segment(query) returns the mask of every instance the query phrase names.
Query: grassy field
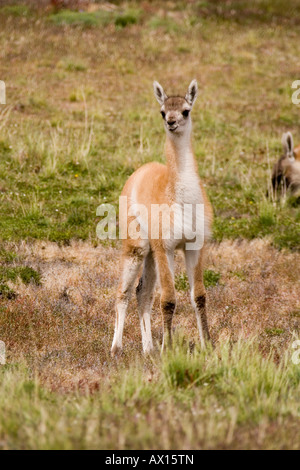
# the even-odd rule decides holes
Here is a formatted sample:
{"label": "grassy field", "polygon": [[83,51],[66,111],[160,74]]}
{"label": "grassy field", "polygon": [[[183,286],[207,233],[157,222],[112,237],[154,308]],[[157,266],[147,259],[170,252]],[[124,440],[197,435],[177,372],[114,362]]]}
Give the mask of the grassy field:
{"label": "grassy field", "polygon": [[[213,1],[96,3],[87,12],[36,10],[34,3],[0,2],[0,79],[7,83],[7,105],[0,108],[0,339],[6,343],[7,364],[0,367],[0,449],[52,449],[56,448],[153,449],[237,448],[300,449],[300,366],[292,362],[292,342],[300,337],[300,220],[299,199],[290,197],[280,202],[266,198],[273,163],[281,154],[281,134],[292,130],[296,144],[300,144],[299,107],[292,104],[292,83],[299,78],[300,32],[300,1],[233,0],[225,2]],[[144,359],[141,353],[141,341],[134,299],[126,322],[123,357],[112,359],[109,353],[114,324],[114,301],[119,273],[119,242],[102,245],[96,237],[96,208],[105,201],[117,205],[119,194],[128,176],[143,163],[154,160],[163,162],[164,133],[158,106],[153,95],[152,82],[156,78],[169,92],[184,94],[192,78],[198,79],[200,91],[193,113],[194,145],[201,174],[215,211],[214,235],[209,250],[205,275],[207,289],[209,322],[216,349],[205,353],[197,350],[195,320],[189,301],[188,284],[181,257],[176,258],[176,283],[179,304],[174,321],[177,338],[172,351]],[[153,334],[156,344],[161,342],[161,322],[158,297],[154,303]]]}

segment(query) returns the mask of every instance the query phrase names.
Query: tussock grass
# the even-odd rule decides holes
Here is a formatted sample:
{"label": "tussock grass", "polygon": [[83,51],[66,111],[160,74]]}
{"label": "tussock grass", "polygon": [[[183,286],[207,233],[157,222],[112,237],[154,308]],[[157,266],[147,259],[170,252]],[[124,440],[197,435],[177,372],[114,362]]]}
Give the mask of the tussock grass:
{"label": "tussock grass", "polygon": [[49,21],[58,26],[76,26],[84,28],[88,28],[100,26],[107,26],[111,24],[115,25],[118,28],[124,28],[129,25],[136,24],[139,20],[141,12],[137,9],[127,9],[123,11],[113,11],[97,10],[93,12],[81,12],[66,10],[61,11],[55,14],[50,15]]}
{"label": "tussock grass", "polygon": [[27,284],[31,282],[35,282],[33,283],[38,284],[40,283],[40,277],[38,273],[34,270],[32,268],[19,266],[18,267],[10,268],[5,267],[1,266],[0,269],[0,281],[7,281],[9,280],[14,282],[15,281],[20,277],[21,281]]}
{"label": "tussock grass", "polygon": [[11,285],[19,281],[27,285],[31,283],[36,285],[40,285],[40,274],[29,266],[20,265],[20,261],[17,256],[14,252],[7,251],[2,247],[0,245],[0,296],[4,299],[10,300],[14,300],[17,296],[16,292],[7,284]]}
{"label": "tussock grass", "polygon": [[212,270],[205,270],[204,273],[204,283],[206,288],[212,287],[216,286],[219,282],[221,277],[221,274]]}
{"label": "tussock grass", "polygon": [[30,15],[31,11],[30,7],[27,6],[23,4],[19,4],[21,5],[9,5],[1,6],[0,4],[0,15],[11,17],[25,17]]}
{"label": "tussock grass", "polygon": [[56,25],[68,25],[85,27],[89,27],[109,24],[112,18],[110,13],[104,12],[97,12],[92,13],[86,12],[79,12],[68,10],[64,10],[50,16],[48,19]]}
{"label": "tussock grass", "polygon": [[[92,388],[63,395],[49,391],[42,385],[36,371],[28,369],[23,362],[13,367],[6,366],[0,370],[0,426],[1,448],[48,449],[146,449],[256,448],[277,449],[298,448],[299,442],[299,408],[300,374],[286,354],[276,365],[271,357],[263,358],[254,340],[245,344],[242,340],[231,347],[227,341],[213,351],[191,353],[182,339],[175,341],[173,348],[160,358],[155,358],[146,365],[139,361],[127,371],[118,366],[113,376],[107,377]],[[245,441],[245,431],[251,433],[253,439]]]}

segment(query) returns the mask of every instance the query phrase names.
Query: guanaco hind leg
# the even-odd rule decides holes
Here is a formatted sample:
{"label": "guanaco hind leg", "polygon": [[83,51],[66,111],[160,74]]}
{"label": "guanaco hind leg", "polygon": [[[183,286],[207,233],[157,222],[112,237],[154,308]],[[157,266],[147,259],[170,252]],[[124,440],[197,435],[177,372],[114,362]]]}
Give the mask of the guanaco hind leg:
{"label": "guanaco hind leg", "polygon": [[114,354],[122,349],[122,341],[124,326],[125,318],[129,302],[135,281],[136,280],[141,266],[143,261],[143,257],[132,254],[123,255],[122,266],[122,271],[117,297],[116,306],[116,310],[115,331],[112,346],[111,353]]}
{"label": "guanaco hind leg", "polygon": [[163,321],[163,345],[163,350],[168,340],[171,340],[172,334],[172,322],[176,307],[176,295],[174,281],[173,262],[174,264],[174,253],[167,253],[161,246],[155,250],[155,255],[159,277],[161,292],[161,310]]}

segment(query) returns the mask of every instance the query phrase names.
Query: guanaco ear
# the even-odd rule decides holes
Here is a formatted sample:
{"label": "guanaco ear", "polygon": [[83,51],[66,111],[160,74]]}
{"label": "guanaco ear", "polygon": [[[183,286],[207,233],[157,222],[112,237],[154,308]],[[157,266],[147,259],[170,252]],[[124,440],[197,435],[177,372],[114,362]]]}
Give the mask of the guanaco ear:
{"label": "guanaco ear", "polygon": [[154,93],[157,100],[160,105],[162,106],[167,98],[167,96],[162,86],[156,81],[153,82]]}
{"label": "guanaco ear", "polygon": [[294,145],[293,138],[291,132],[286,132],[288,133],[284,133],[282,137],[282,142],[284,154],[285,155],[290,158],[294,157]]}
{"label": "guanaco ear", "polygon": [[198,92],[198,85],[196,79],[193,79],[189,86],[188,91],[185,97],[186,100],[192,107],[196,99]]}

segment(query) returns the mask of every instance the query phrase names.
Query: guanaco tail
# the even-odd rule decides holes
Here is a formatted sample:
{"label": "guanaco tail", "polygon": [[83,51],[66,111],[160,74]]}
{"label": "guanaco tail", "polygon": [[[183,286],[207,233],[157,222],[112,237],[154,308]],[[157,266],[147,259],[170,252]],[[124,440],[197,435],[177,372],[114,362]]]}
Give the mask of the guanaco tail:
{"label": "guanaco tail", "polygon": [[[197,97],[198,87],[195,79],[190,84],[186,96],[167,96],[163,88],[158,82],[154,82],[154,93],[158,102],[166,133],[165,151],[167,164],[163,165],[156,162],[146,164],[133,173],[126,183],[121,195],[127,198],[127,211],[120,212],[120,228],[127,231],[127,235],[123,241],[121,277],[117,295],[115,329],[112,347],[112,355],[122,348],[122,340],[125,318],[131,293],[142,266],[143,270],[136,292],[142,339],[143,351],[148,354],[153,348],[151,325],[151,313],[157,279],[160,286],[160,304],[163,321],[163,346],[172,338],[172,320],[176,306],[176,300],[174,280],[174,253],[177,248],[183,250],[191,292],[191,300],[195,311],[200,340],[202,347],[210,338],[206,310],[206,294],[203,277],[205,249],[210,236],[213,217],[212,209],[198,174],[197,163],[192,147],[191,139],[192,131],[191,111]],[[128,231],[129,224],[138,221],[140,236],[130,237]],[[171,227],[166,236],[162,226],[168,217],[171,222]],[[153,208],[158,208],[158,217],[154,218],[149,216]],[[198,237],[202,243],[189,243]],[[185,212],[186,206],[190,211]]]}

